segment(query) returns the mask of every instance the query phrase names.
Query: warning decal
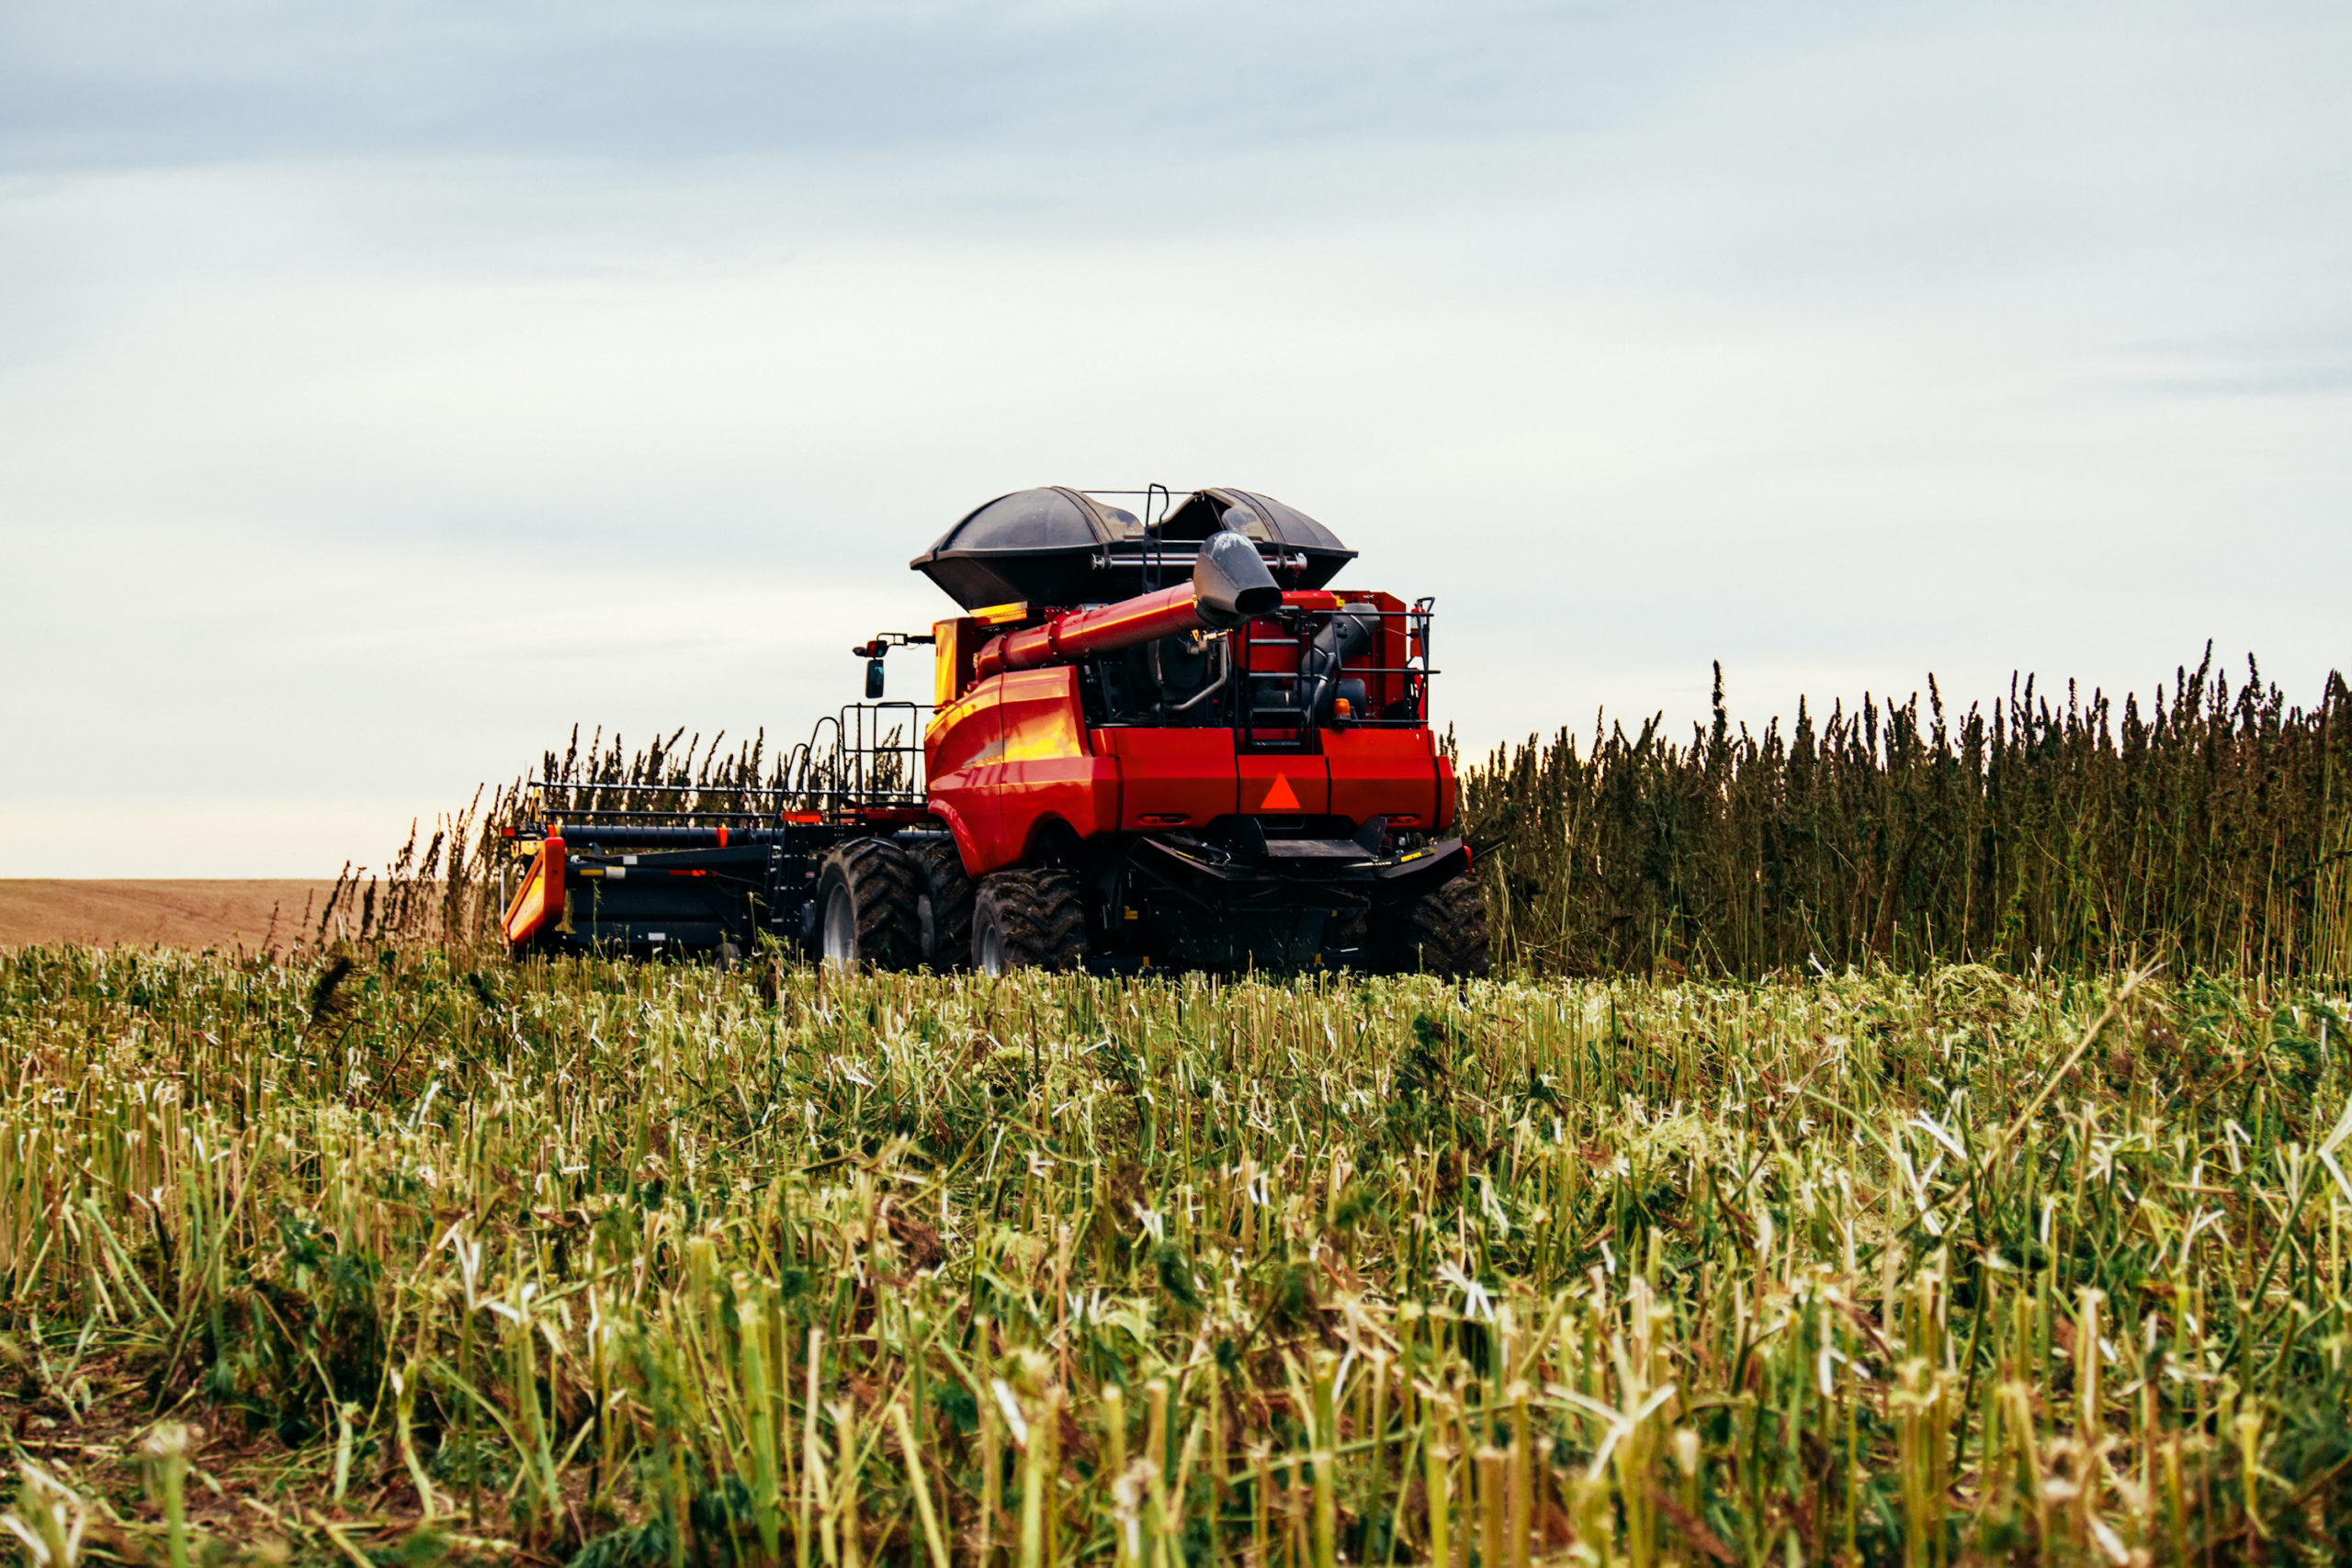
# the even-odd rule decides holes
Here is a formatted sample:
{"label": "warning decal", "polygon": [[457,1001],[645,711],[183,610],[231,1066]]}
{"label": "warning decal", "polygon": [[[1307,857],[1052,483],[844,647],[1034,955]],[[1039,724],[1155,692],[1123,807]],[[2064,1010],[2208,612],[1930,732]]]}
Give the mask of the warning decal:
{"label": "warning decal", "polygon": [[1265,812],[1299,812],[1304,808],[1289,776],[1278,773],[1270,778],[1264,795],[1251,809]]}

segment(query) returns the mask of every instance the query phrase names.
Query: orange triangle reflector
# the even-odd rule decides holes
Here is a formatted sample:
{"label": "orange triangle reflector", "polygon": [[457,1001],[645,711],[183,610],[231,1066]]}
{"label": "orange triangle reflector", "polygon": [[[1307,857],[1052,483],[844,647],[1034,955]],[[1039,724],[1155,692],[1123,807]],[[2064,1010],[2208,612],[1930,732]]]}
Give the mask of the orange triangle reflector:
{"label": "orange triangle reflector", "polygon": [[1277,773],[1273,776],[1266,794],[1261,803],[1261,809],[1268,811],[1297,811],[1302,809],[1302,804],[1287,774]]}

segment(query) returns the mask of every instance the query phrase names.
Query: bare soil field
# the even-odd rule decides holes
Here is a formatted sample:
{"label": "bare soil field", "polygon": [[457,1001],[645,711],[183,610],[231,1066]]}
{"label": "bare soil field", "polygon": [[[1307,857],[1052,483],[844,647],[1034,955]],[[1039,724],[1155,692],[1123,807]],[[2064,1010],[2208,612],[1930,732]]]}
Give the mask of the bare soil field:
{"label": "bare soil field", "polygon": [[331,880],[261,879],[141,880],[0,879],[0,948],[63,943],[159,945],[187,948],[288,946],[303,932],[306,908],[314,923],[334,885]]}

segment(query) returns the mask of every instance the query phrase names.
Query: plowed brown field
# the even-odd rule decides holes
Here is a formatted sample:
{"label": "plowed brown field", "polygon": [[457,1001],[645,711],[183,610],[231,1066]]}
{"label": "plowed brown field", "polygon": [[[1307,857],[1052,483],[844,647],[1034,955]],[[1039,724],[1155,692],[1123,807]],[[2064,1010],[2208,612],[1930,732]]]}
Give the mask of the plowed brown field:
{"label": "plowed brown field", "polygon": [[238,879],[152,880],[0,879],[0,947],[63,943],[120,944],[259,949],[267,943],[282,949],[304,933],[306,907],[314,923],[334,884],[330,881]]}

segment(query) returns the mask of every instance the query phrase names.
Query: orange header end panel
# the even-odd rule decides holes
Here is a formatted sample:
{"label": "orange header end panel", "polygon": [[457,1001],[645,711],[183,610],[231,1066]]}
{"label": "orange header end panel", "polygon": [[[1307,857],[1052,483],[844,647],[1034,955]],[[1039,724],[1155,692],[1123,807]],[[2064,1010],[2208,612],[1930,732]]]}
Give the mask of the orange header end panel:
{"label": "orange header end panel", "polygon": [[518,891],[505,911],[502,923],[506,941],[513,946],[520,946],[561,920],[564,906],[564,870],[567,852],[563,840],[552,837],[544,840]]}

